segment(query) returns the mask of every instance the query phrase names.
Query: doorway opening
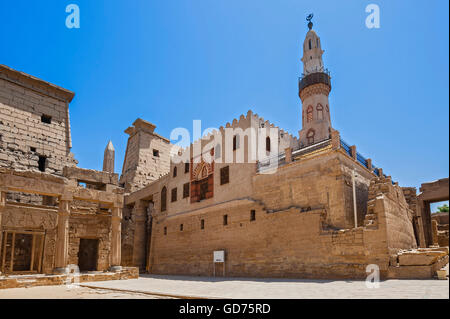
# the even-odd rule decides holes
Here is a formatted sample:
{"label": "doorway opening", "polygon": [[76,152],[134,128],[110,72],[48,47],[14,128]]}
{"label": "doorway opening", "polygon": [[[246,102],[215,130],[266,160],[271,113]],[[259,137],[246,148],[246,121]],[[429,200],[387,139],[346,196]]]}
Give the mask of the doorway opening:
{"label": "doorway opening", "polygon": [[1,257],[0,262],[1,266],[0,268],[3,273],[41,273],[44,244],[44,232],[24,231],[7,230],[2,232],[2,238]]}
{"label": "doorway opening", "polygon": [[91,239],[81,238],[80,241],[78,257],[78,264],[80,272],[93,271],[97,271],[98,255],[99,239]]}

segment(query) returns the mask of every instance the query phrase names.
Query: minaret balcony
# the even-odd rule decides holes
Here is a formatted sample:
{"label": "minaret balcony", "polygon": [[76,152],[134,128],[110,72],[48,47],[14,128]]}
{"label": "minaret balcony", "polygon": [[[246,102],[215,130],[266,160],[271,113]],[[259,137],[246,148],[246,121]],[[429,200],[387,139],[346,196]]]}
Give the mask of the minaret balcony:
{"label": "minaret balcony", "polygon": [[300,92],[305,88],[311,85],[321,83],[326,85],[329,86],[329,87],[331,91],[331,78],[330,74],[328,70],[323,70],[325,71],[319,72],[310,73],[301,77],[299,77],[299,92]]}

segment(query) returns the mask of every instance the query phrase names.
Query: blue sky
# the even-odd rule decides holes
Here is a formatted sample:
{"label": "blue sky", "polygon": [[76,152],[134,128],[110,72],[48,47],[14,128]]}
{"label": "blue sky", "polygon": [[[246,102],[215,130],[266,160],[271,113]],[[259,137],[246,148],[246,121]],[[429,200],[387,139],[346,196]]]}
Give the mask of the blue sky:
{"label": "blue sky", "polygon": [[[305,18],[308,13],[314,12],[314,28],[321,38],[325,65],[332,74],[333,88],[329,98],[333,126],[349,144],[356,144],[359,152],[370,158],[403,186],[418,186],[423,182],[448,177],[449,157],[449,39],[448,1],[330,1],[196,0],[120,1],[64,0],[42,1],[17,0],[0,3],[1,37],[0,63],[36,76],[74,91],[76,95],[70,106],[73,151],[81,167],[101,169],[104,148],[110,138],[116,149],[116,171],[120,173],[128,136],[123,132],[138,116],[157,125],[156,132],[168,138],[173,128],[180,127],[192,128],[192,120],[201,119],[203,128],[222,126],[250,109],[294,135],[301,129],[301,104],[297,94],[297,79],[301,72],[301,45],[307,30]],[[81,29],[69,29],[65,27],[66,6],[72,3],[79,5],[81,17]],[[380,6],[381,25],[380,29],[367,29],[365,8],[370,2]]]}

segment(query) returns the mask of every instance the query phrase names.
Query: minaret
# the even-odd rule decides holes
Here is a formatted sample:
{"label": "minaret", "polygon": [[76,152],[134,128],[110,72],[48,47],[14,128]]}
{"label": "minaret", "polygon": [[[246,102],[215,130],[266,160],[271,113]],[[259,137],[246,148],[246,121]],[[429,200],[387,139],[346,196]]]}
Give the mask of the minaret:
{"label": "minaret", "polygon": [[105,149],[104,154],[103,167],[103,171],[111,173],[115,173],[114,172],[115,150],[111,141],[109,141]]}
{"label": "minaret", "polygon": [[328,96],[331,89],[331,78],[328,72],[324,67],[322,59],[323,50],[321,48],[321,42],[316,32],[312,29],[313,23],[311,22],[312,14],[307,17],[309,30],[303,44],[303,56],[301,60],[303,63],[303,72],[302,76],[299,80],[299,96],[302,102],[302,130],[299,131],[300,142],[300,146],[304,147],[330,138],[332,128],[331,125]]}

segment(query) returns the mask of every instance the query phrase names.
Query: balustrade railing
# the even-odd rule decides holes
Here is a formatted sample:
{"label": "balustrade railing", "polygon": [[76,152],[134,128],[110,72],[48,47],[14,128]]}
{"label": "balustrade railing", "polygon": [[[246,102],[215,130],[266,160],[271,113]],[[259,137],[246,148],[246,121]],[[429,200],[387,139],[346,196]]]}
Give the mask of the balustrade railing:
{"label": "balustrade railing", "polygon": [[[286,157],[284,152],[278,154],[257,162],[257,172],[261,172],[263,170],[281,166],[285,164]],[[323,148],[331,144],[331,139],[328,139],[321,141],[314,144],[296,149],[292,153],[292,157],[304,155]]]}

